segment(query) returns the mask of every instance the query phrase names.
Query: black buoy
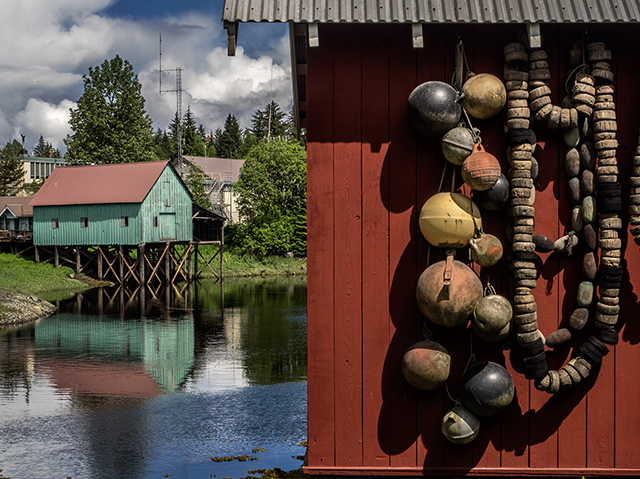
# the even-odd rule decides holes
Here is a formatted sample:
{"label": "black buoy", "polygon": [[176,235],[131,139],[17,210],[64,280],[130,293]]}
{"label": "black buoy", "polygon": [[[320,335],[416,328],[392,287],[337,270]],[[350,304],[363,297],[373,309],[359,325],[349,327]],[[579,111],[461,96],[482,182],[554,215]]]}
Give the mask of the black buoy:
{"label": "black buoy", "polygon": [[505,175],[501,174],[496,183],[490,188],[483,191],[478,191],[474,190],[473,197],[474,202],[480,207],[487,210],[494,211],[502,209],[507,203],[509,199],[510,190],[509,181]]}
{"label": "black buoy", "polygon": [[416,87],[409,96],[408,103],[408,112],[411,125],[420,132],[430,137],[442,136],[448,131],[457,126],[461,115],[462,109],[459,102],[462,97],[453,87],[443,82],[435,81],[428,81]]}
{"label": "black buoy", "polygon": [[508,371],[502,366],[493,362],[480,362],[470,367],[464,374],[461,380],[460,393],[460,401],[463,406],[474,414],[480,416],[493,416],[499,414],[512,402],[515,392],[514,383]]}

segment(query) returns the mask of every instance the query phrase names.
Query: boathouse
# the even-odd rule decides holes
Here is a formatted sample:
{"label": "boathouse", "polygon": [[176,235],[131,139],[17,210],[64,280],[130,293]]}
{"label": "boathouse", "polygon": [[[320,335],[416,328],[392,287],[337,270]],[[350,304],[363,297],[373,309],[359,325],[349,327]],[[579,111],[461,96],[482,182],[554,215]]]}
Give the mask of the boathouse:
{"label": "boathouse", "polygon": [[[640,45],[639,9],[636,1],[553,0],[549,2],[441,2],[407,1],[403,2],[226,0],[223,14],[231,55],[242,42],[241,22],[290,22],[292,67],[298,111],[306,114],[308,155],[308,459],[303,471],[312,476],[553,477],[640,476],[640,380],[640,329],[637,287],[640,283],[640,252],[629,229],[629,195],[640,122],[640,64],[636,58]],[[535,388],[522,369],[522,357],[514,333],[500,343],[487,343],[473,336],[470,327],[443,328],[426,321],[416,302],[416,283],[427,266],[445,258],[443,249],[430,247],[419,229],[419,213],[426,200],[439,191],[464,191],[459,173],[452,179],[450,164],[442,182],[445,161],[439,139],[428,138],[411,127],[407,112],[409,94],[426,81],[452,82],[457,50],[464,45],[465,70],[503,78],[505,46],[518,40],[541,46],[547,52],[552,104],[562,105],[572,46],[577,42],[603,42],[610,53],[617,117],[617,165],[622,192],[621,254],[624,271],[619,297],[618,343],[582,383],[553,395]],[[442,419],[459,395],[459,381],[472,354],[480,361],[493,361],[505,367],[513,379],[516,397],[500,415],[482,419],[478,437],[468,444],[452,444],[441,432]],[[560,129],[548,129],[545,122],[536,122],[538,174],[535,184],[535,232],[556,240],[572,229],[567,175],[564,164],[567,149]],[[582,278],[580,254],[541,253],[535,290],[538,328],[546,337],[569,321]],[[400,367],[407,348],[424,338],[426,327],[453,357],[447,387],[421,392],[407,382]],[[481,133],[483,147],[497,157],[505,174],[508,170],[505,109],[491,119],[471,120]],[[596,330],[592,319],[562,347],[545,349],[549,369],[560,370]],[[482,210],[483,230],[501,239],[508,256],[508,212]],[[509,296],[507,260],[490,267],[474,268],[485,286],[489,281],[501,295]],[[462,247],[455,258],[469,264],[468,251]],[[589,309],[593,318],[595,302]]]}
{"label": "boathouse", "polygon": [[63,167],[55,169],[32,200],[33,213],[34,244],[38,246],[95,245],[133,245],[174,241],[191,241],[193,233],[192,214],[192,200],[188,189],[167,161]]}
{"label": "boathouse", "polygon": [[[81,272],[85,267],[82,256],[86,258],[86,265],[95,263],[98,280],[110,275],[122,284],[130,278],[142,284],[155,279],[171,282],[178,280],[191,281],[195,272],[196,277],[203,271],[198,266],[198,257],[203,260],[203,267],[218,276],[211,266],[211,261],[218,255],[222,266],[223,231],[224,217],[193,204],[189,190],[168,161],[79,166],[56,168],[31,201],[33,209],[33,241],[36,261],[40,261],[41,253],[49,256],[57,267],[61,259],[75,265],[76,272]],[[197,246],[205,244],[215,246],[206,256]]]}

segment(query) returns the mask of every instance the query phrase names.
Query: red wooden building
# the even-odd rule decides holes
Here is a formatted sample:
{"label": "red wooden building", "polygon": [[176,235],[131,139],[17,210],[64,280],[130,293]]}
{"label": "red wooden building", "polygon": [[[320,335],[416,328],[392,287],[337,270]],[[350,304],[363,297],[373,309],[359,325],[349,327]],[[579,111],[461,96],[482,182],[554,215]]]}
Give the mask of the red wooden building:
{"label": "red wooden building", "polygon": [[[640,32],[637,1],[474,2],[304,2],[226,0],[224,15],[233,49],[238,21],[286,21],[291,23],[296,96],[308,134],[308,462],[304,472],[314,476],[589,476],[640,475],[640,311],[636,286],[640,284],[640,252],[626,226],[621,233],[625,269],[620,295],[619,341],[589,380],[553,396],[538,390],[523,375],[519,350],[513,337],[496,345],[472,339],[470,329],[428,327],[453,356],[452,371],[447,383],[451,397],[459,395],[457,383],[472,351],[479,360],[491,360],[506,366],[516,385],[516,398],[501,415],[483,419],[478,438],[467,446],[450,444],[440,431],[442,416],[455,405],[444,388],[429,392],[416,391],[406,382],[401,371],[401,359],[408,347],[422,338],[424,318],[416,305],[415,288],[419,275],[427,268],[428,244],[418,228],[418,213],[427,199],[438,191],[444,163],[440,142],[420,135],[408,124],[407,100],[414,87],[428,80],[451,82],[456,44],[462,39],[471,72],[503,75],[503,47],[523,32],[533,37],[539,32],[549,59],[553,104],[562,102],[568,52],[574,40],[603,41],[612,52],[619,141],[618,162],[623,192],[623,222],[628,225],[627,203],[629,183],[640,124]],[[557,239],[571,228],[562,132],[536,126],[540,172],[536,182],[536,232]],[[540,330],[547,335],[566,322],[573,309],[581,273],[580,255],[562,256],[546,253],[535,290]],[[481,129],[484,146],[507,170],[504,111],[493,119],[473,121]],[[549,368],[558,369],[570,359],[593,329],[591,324],[567,345],[548,353]],[[485,231],[500,237],[505,245],[506,211],[482,211]],[[506,296],[508,270],[504,261],[490,268],[475,270]],[[443,251],[431,247],[430,263],[444,259]],[[465,260],[468,251],[460,249],[457,259]]]}

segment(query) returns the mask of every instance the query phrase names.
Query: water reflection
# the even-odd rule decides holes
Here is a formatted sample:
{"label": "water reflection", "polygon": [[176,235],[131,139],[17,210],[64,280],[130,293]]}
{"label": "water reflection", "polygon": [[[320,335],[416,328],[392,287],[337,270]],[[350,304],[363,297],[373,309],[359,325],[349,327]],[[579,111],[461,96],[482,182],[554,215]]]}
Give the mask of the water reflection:
{"label": "water reflection", "polygon": [[[225,477],[247,476],[247,469],[278,467],[289,470],[301,465],[290,457],[304,452],[295,446],[306,437],[306,281],[294,280],[225,281],[224,295],[218,284],[202,284],[190,291],[175,289],[154,294],[117,290],[96,290],[59,304],[60,313],[35,324],[0,331],[0,455],[0,468],[9,476],[34,478],[65,474],[74,477],[153,477],[170,472],[175,477],[209,477],[210,473]],[[268,448],[260,465],[212,464],[210,456],[248,454],[254,446]]]}

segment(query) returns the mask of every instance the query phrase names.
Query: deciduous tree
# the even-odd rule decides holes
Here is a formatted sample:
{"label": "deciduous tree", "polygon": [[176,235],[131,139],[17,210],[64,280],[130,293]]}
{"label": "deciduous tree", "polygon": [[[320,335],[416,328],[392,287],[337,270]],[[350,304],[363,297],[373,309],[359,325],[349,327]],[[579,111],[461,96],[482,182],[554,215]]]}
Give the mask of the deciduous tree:
{"label": "deciduous tree", "polygon": [[71,110],[70,125],[73,133],[64,140],[67,149],[66,158],[70,164],[99,164],[157,160],[154,149],[152,121],[144,108],[145,100],[141,92],[141,85],[131,63],[117,55],[113,60],[106,60],[99,66],[89,69],[89,75],[83,75],[84,91],[77,104],[77,108]]}
{"label": "deciduous tree", "polygon": [[235,188],[238,195],[238,209],[244,223],[237,225],[235,244],[242,252],[254,254],[259,257],[282,254],[292,252],[300,257],[306,255],[306,150],[297,143],[275,140],[259,141],[248,153]]}

